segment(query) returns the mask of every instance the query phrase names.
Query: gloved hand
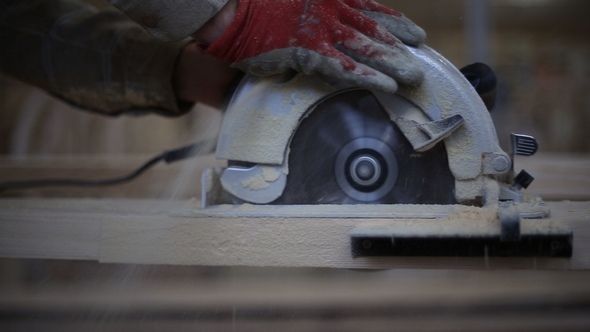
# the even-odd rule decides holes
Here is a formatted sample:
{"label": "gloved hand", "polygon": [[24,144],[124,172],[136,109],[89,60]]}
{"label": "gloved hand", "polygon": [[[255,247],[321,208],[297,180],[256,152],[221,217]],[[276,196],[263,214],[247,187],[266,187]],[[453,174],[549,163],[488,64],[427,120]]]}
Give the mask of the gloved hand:
{"label": "gloved hand", "polygon": [[400,13],[379,4],[371,0],[240,0],[236,14],[232,22],[220,38],[207,47],[207,51],[210,55],[232,63],[236,67],[255,75],[263,76],[281,73],[290,68],[306,74],[319,73],[344,80],[356,86],[393,93],[397,90],[397,82],[404,84],[417,84],[421,82],[423,75],[420,65],[404,44],[417,45],[426,40],[424,31]]}

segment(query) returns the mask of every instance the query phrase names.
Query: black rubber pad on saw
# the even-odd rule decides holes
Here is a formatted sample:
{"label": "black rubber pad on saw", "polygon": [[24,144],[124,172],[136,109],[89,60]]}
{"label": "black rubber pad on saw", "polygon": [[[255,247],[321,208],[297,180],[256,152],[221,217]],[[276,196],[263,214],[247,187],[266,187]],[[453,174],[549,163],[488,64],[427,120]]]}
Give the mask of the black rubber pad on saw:
{"label": "black rubber pad on saw", "polygon": [[351,251],[353,257],[386,256],[414,256],[487,257],[572,257],[572,233],[568,234],[534,235],[522,236],[519,241],[501,241],[500,236],[480,237],[463,237],[459,236],[435,237],[423,237],[419,236],[413,237],[373,236],[351,235]]}

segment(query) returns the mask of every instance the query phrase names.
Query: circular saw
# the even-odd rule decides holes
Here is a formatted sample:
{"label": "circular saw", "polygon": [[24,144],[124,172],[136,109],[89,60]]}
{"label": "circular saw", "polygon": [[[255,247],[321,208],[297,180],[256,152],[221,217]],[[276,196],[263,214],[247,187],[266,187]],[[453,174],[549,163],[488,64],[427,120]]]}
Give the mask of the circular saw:
{"label": "circular saw", "polygon": [[[533,179],[524,171],[514,177],[514,154],[533,155],[538,145],[532,136],[513,134],[513,145],[509,155],[500,148],[489,111],[495,100],[495,77],[489,67],[477,63],[459,70],[437,52],[426,46],[409,48],[423,66],[425,80],[418,86],[401,86],[395,95],[352,87],[330,78],[291,72],[269,77],[245,76],[237,88],[225,112],[216,152],[218,158],[227,160],[228,167],[208,169],[203,175],[202,209],[222,211],[224,206],[233,207],[246,204],[252,209],[271,206],[279,217],[283,206],[300,206],[307,216],[313,215],[314,207],[329,205],[336,212],[352,205],[387,205],[390,209],[391,226],[375,230],[368,226],[350,230],[352,255],[412,254],[429,255],[453,248],[449,254],[480,253],[486,247],[486,254],[497,252],[501,255],[525,254],[559,256],[571,255],[571,231],[553,224],[529,222],[550,215],[540,199],[527,199],[521,192]],[[432,215],[449,221],[442,223],[422,223],[411,231],[403,231],[396,220],[420,219],[426,209],[440,211],[442,207],[453,207]],[[456,221],[466,216],[448,217],[467,207],[480,209],[477,213],[494,215],[491,229],[489,220],[474,219],[469,228]],[[418,252],[410,251],[408,243],[417,243]],[[467,248],[456,245],[467,239]],[[346,217],[346,212],[337,215]]]}

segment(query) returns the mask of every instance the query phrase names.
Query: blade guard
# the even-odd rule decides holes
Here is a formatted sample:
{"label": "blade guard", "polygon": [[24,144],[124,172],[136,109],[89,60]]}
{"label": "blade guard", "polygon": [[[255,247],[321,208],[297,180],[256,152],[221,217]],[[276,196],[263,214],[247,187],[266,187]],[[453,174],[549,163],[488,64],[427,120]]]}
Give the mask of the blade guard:
{"label": "blade guard", "polygon": [[[498,202],[499,187],[496,181],[490,181],[489,175],[502,174],[510,170],[511,161],[507,154],[500,148],[494,126],[488,111],[480,97],[461,72],[442,56],[427,46],[410,49],[421,62],[425,75],[423,83],[415,87],[401,86],[397,94],[393,95],[376,92],[374,94],[387,112],[393,121],[402,116],[421,123],[441,120],[459,114],[466,122],[445,139],[450,169],[456,180],[456,197],[459,202],[467,202],[480,199],[488,203]],[[217,158],[280,167],[288,174],[288,154],[290,141],[300,123],[322,100],[352,88],[326,78],[289,73],[265,78],[248,76],[241,82],[226,111],[217,145]]]}

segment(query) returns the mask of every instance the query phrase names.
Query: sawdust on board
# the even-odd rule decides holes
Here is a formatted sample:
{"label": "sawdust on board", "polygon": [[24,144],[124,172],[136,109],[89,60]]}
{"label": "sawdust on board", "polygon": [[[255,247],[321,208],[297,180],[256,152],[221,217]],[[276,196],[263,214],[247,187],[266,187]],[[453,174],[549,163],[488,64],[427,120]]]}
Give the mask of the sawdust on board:
{"label": "sawdust on board", "polygon": [[493,208],[484,208],[468,206],[456,206],[448,216],[444,219],[452,220],[458,222],[465,222],[472,223],[475,221],[490,223],[497,223],[497,209]]}
{"label": "sawdust on board", "polygon": [[261,174],[256,174],[242,181],[241,184],[244,188],[247,188],[253,190],[261,190],[265,189],[269,187],[269,184],[264,178]]}
{"label": "sawdust on board", "polygon": [[263,167],[262,170],[262,176],[266,182],[274,182],[278,180],[281,174],[276,168],[272,167]]}
{"label": "sawdust on board", "polygon": [[261,173],[255,174],[248,178],[241,181],[241,185],[245,188],[253,190],[260,190],[267,189],[270,185],[272,183],[278,180],[281,176],[281,172],[277,168],[273,167],[267,167],[261,166]]}

